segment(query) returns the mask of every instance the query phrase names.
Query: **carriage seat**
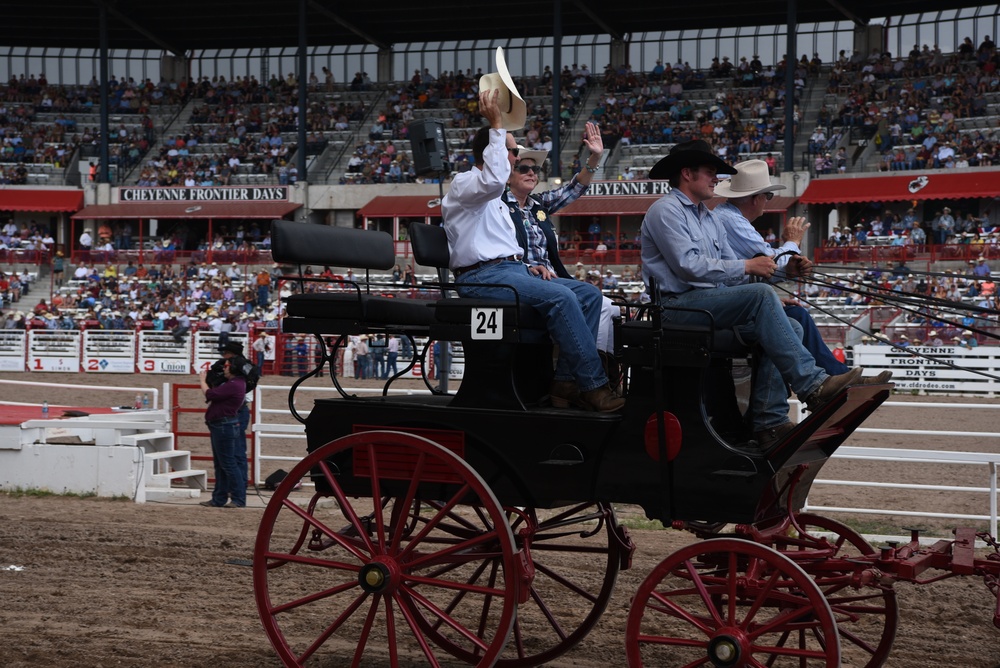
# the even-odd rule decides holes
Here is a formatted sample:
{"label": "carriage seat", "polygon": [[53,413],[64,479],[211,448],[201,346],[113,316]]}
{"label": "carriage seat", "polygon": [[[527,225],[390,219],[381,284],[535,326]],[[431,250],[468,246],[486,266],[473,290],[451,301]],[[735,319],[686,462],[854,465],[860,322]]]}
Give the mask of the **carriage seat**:
{"label": "carriage seat", "polygon": [[[321,334],[353,334],[380,331],[392,331],[425,334],[436,319],[429,301],[399,298],[371,293],[371,287],[348,281],[315,281],[321,285],[329,285],[338,291],[295,294],[286,298],[285,331]],[[382,270],[390,270],[395,264],[395,248],[391,237],[385,232],[276,220],[272,224],[272,256],[276,262],[300,265],[312,264]]]}
{"label": "carriage seat", "polygon": [[710,313],[703,311],[705,324],[674,324],[667,322],[657,322],[658,318],[625,322],[621,324],[618,336],[623,352],[624,362],[631,365],[650,366],[658,353],[663,366],[680,367],[699,367],[708,366],[714,358],[730,358],[749,357],[751,348],[740,340],[732,329],[716,329]]}
{"label": "carriage seat", "polygon": [[[477,325],[474,309],[501,309],[503,326],[498,340],[509,342],[548,342],[549,338],[545,320],[538,310],[517,300],[512,288],[510,300],[497,300],[474,298],[449,298],[436,301],[433,306],[437,322],[432,328],[432,338],[465,341],[478,338],[474,329]],[[415,259],[419,264],[447,270],[450,259],[446,232],[442,227],[421,223],[410,223],[409,234]]]}

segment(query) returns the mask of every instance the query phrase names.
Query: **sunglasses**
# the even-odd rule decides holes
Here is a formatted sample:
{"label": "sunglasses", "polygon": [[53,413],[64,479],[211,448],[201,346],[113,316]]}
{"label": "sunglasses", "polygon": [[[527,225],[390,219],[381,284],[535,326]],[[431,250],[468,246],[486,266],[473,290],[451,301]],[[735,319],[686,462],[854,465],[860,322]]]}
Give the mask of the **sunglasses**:
{"label": "sunglasses", "polygon": [[768,193],[763,193],[764,196],[767,202],[772,200],[774,196],[774,192],[766,192]]}
{"label": "sunglasses", "polygon": [[535,174],[539,174],[542,168],[538,166],[519,165],[514,168],[519,174],[525,175],[531,173]]}
{"label": "sunglasses", "polygon": [[520,149],[519,147],[508,147],[508,149],[507,150],[511,152],[516,157],[518,157]]}

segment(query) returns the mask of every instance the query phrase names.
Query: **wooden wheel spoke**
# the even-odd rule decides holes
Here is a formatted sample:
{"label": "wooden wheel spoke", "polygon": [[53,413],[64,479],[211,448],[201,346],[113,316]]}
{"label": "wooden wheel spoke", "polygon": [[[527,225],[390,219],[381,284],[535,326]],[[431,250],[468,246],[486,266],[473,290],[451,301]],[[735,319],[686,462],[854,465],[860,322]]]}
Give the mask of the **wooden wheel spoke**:
{"label": "wooden wheel spoke", "polygon": [[360,661],[363,656],[379,606],[379,596],[373,596],[371,600],[368,613],[362,627],[357,646],[352,662],[352,667],[356,667],[360,665]]}
{"label": "wooden wheel spoke", "polygon": [[[324,477],[330,485],[334,495],[340,507],[342,513],[344,513],[353,527],[357,530],[358,537],[365,545],[370,554],[376,554],[376,549],[369,537],[364,524],[360,519],[349,500],[330,469],[329,464],[325,461],[320,461],[318,464],[323,473]],[[336,539],[332,534],[330,537]]]}
{"label": "wooden wheel spoke", "polygon": [[424,525],[416,535],[412,536],[407,545],[398,553],[397,558],[403,560],[407,558],[427,535],[441,524],[455,506],[457,506],[460,500],[469,490],[468,485],[463,485],[446,503],[440,506],[435,514],[426,520]]}
{"label": "wooden wheel spoke", "polygon": [[292,600],[280,605],[276,605],[271,608],[272,614],[278,614],[292,610],[298,607],[319,601],[340,594],[358,586],[357,581],[353,581],[296,599]]}
{"label": "wooden wheel spoke", "polygon": [[458,633],[480,650],[486,649],[488,645],[482,639],[471,632],[449,614],[414,589],[408,587],[404,587],[404,592],[422,607],[433,615],[439,621]]}
{"label": "wooden wheel spoke", "polygon": [[[314,516],[309,514],[292,501],[286,499],[282,501],[282,505],[298,516],[302,517],[305,522],[317,529],[324,535],[354,555],[360,562],[365,563],[369,560],[371,553],[367,554],[358,548],[354,541],[329,527]],[[368,547],[372,547],[371,543],[367,540],[367,536],[358,523],[352,524],[358,529],[358,533],[363,537]],[[279,557],[284,560],[291,561],[303,559],[297,555],[286,554]]]}
{"label": "wooden wheel spoke", "polygon": [[351,617],[354,613],[368,597],[367,592],[359,596],[331,623],[303,653],[299,658],[303,661],[307,659],[320,647],[325,643],[328,638],[340,628],[345,621]]}
{"label": "wooden wheel spoke", "polygon": [[560,575],[555,571],[547,566],[535,561],[536,576],[541,573],[547,576],[553,581],[559,584],[565,589],[587,600],[592,603],[597,601],[597,595],[593,594],[585,589],[581,586]]}

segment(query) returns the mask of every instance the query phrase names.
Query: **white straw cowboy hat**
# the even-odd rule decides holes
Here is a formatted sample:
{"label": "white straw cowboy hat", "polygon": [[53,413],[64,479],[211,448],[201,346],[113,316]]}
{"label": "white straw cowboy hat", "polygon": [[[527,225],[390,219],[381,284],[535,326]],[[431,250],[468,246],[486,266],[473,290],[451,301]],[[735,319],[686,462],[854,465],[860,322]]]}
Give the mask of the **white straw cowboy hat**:
{"label": "white straw cowboy hat", "polygon": [[786,185],[772,184],[767,164],[761,160],[748,160],[736,165],[736,172],[730,179],[721,181],[715,186],[715,196],[730,198],[739,198],[786,189]]}
{"label": "white straw cowboy hat", "polygon": [[508,131],[519,130],[524,127],[526,120],[526,104],[518,92],[506,66],[502,47],[496,47],[496,66],[498,71],[486,74],[481,77],[479,83],[480,92],[499,90],[498,104],[500,108],[502,127]]}
{"label": "white straw cowboy hat", "polygon": [[519,144],[517,146],[518,151],[516,157],[518,161],[529,159],[534,161],[537,166],[542,166],[548,155],[548,151],[529,149]]}

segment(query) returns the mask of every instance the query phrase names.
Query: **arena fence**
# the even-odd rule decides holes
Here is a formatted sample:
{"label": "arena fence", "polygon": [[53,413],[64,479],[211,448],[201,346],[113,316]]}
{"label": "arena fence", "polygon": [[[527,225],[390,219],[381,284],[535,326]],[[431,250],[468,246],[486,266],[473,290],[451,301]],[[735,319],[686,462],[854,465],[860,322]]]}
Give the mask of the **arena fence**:
{"label": "arena fence", "polygon": [[250,336],[247,332],[232,332],[224,335],[211,331],[197,331],[175,339],[171,332],[160,330],[141,330],[137,331],[90,329],[82,330],[61,330],[34,329],[28,330],[0,330],[0,371],[189,374],[207,370],[219,357],[219,345],[223,338],[243,344],[246,357],[251,357]]}
{"label": "arena fence", "polygon": [[[813,505],[806,501],[805,510],[851,513],[855,514],[988,521],[992,535],[998,536],[998,478],[997,471],[1000,459],[1000,432],[911,429],[860,427],[853,434],[877,434],[912,437],[924,437],[935,441],[974,440],[972,445],[982,447],[984,451],[951,451],[893,448],[840,446],[831,459],[880,462],[904,462],[916,465],[926,465],[924,472],[946,464],[985,466],[986,486],[933,485],[920,483],[841,480],[817,478],[812,485],[879,488],[925,491],[963,492],[988,495],[989,514],[966,514],[954,512],[937,512],[925,510],[852,507]],[[968,403],[908,402],[886,401],[879,410],[914,410],[946,407],[954,410],[967,409],[979,412],[1000,410],[1000,404]],[[801,421],[803,408],[800,402],[790,401],[795,421]],[[986,424],[995,424],[992,419],[987,419]],[[920,474],[915,466],[914,475]]]}
{"label": "arena fence", "polygon": [[[112,392],[123,397],[119,405],[126,406],[133,406],[135,394],[143,395],[148,394],[150,402],[149,408],[155,410],[161,407],[160,400],[161,390],[148,386],[104,386],[97,388],[93,385],[57,383],[50,383],[38,381],[28,381],[0,379],[0,385],[44,387],[78,389],[93,393],[95,389],[99,389],[102,394],[103,403],[103,393]],[[41,404],[9,401],[5,399],[2,403],[14,405],[39,405]],[[163,388],[164,397],[166,395],[169,384],[164,383]],[[111,406],[116,404],[108,402]]]}

